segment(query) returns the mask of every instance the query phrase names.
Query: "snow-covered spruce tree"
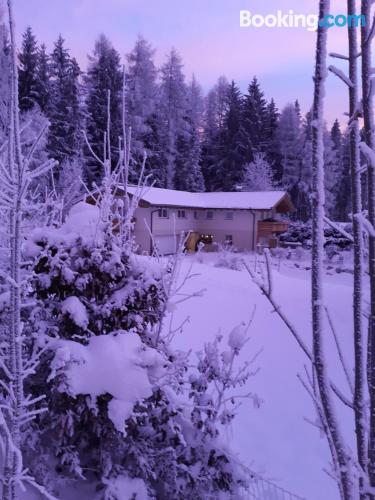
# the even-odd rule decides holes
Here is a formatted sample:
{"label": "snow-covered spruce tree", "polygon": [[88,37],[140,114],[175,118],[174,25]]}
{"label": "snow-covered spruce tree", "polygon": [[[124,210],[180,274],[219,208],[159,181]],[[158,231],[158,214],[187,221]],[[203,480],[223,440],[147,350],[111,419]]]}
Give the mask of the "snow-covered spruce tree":
{"label": "snow-covered spruce tree", "polygon": [[[85,478],[98,484],[100,498],[123,500],[114,493],[116,482],[123,477],[137,478],[143,481],[151,498],[217,498],[221,491],[232,495],[245,480],[233,464],[230,453],[220,445],[219,432],[222,421],[230,421],[233,415],[219,405],[211,407],[209,395],[215,380],[224,374],[218,365],[213,365],[214,360],[201,359],[197,374],[192,379],[186,376],[186,357],[174,351],[161,340],[155,347],[155,335],[166,298],[162,284],[168,279],[163,268],[137,256],[117,244],[112,232],[102,232],[98,224],[99,208],[81,204],[73,209],[64,226],[58,230],[36,230],[26,246],[34,260],[30,299],[36,302],[32,320],[26,328],[35,331],[38,342],[44,343],[44,338],[53,337],[53,347],[46,352],[42,363],[28,386],[36,398],[42,391],[47,394],[48,411],[37,417],[29,434],[25,436],[26,462],[39,480],[58,491],[64,481]],[[244,382],[246,377],[236,380],[229,378],[224,382],[231,387]],[[191,401],[188,406],[178,395],[185,388]],[[238,346],[233,346],[233,352],[237,353]]]}
{"label": "snow-covered spruce tree", "polygon": [[[132,133],[132,145],[131,149],[134,160],[134,166],[139,166],[142,162],[144,151],[146,151],[148,159],[146,172],[154,174],[154,179],[158,178],[157,168],[160,161],[158,157],[159,150],[161,146],[156,139],[155,134],[158,130],[157,115],[157,99],[158,95],[157,78],[157,70],[154,63],[154,51],[149,42],[140,36],[137,40],[133,49],[127,56],[126,86],[127,125],[131,127]],[[139,172],[134,172],[130,172],[132,182],[136,182],[139,176]]]}
{"label": "snow-covered spruce tree", "polygon": [[264,152],[266,148],[267,103],[258,81],[255,76],[248,87],[248,91],[243,98],[243,108],[242,113],[243,127],[247,137],[247,145],[246,158],[247,162],[252,162],[255,158],[256,153]]}
{"label": "snow-covered spruce tree", "polygon": [[267,106],[266,111],[264,129],[265,138],[264,139],[264,150],[266,154],[267,161],[271,166],[273,174],[273,181],[278,184],[281,180],[282,170],[280,148],[277,140],[276,139],[276,135],[279,117],[279,112],[276,106],[274,99],[271,99]]}
{"label": "snow-covered spruce tree", "polygon": [[325,208],[326,214],[330,219],[335,220],[335,213],[337,194],[337,186],[340,180],[341,166],[340,161],[329,131],[325,129],[324,136],[324,156],[325,178]]}
{"label": "snow-covered spruce tree", "polygon": [[163,126],[162,134],[163,136],[163,149],[166,165],[166,185],[163,187],[173,188],[176,168],[176,161],[178,154],[177,141],[179,136],[187,134],[188,129],[188,125],[186,121],[187,95],[187,87],[185,81],[185,77],[182,70],[183,66],[181,58],[175,49],[172,49],[165,64],[161,67],[160,101],[159,103]]}
{"label": "snow-covered spruce tree", "polygon": [[240,90],[233,80],[228,88],[227,99],[227,107],[224,119],[223,127],[218,142],[217,154],[215,159],[217,163],[211,168],[215,173],[215,183],[214,190],[231,191],[235,191],[239,189],[243,180],[244,172],[244,168],[246,161],[247,136],[243,127],[242,116],[243,102]]}
{"label": "snow-covered spruce tree", "polygon": [[115,198],[119,180],[127,177],[129,152],[123,139],[120,164],[114,172],[110,171],[111,160],[109,143],[102,165],[105,173],[102,189],[92,195],[98,204],[94,206],[84,203],[74,206],[61,229],[42,228],[33,232],[26,245],[28,256],[33,260],[28,299],[34,304],[33,315],[26,328],[35,332],[35,343],[48,345],[44,357],[28,387],[36,397],[44,391],[49,412],[37,416],[24,442],[27,463],[38,479],[58,492],[64,482],[85,478],[98,486],[98,498],[109,500],[123,500],[125,494],[132,494],[131,486],[122,493],[120,484],[139,481],[151,499],[217,498],[222,494],[236,496],[240,487],[246,486],[246,479],[232,460],[230,453],[220,444],[219,429],[233,418],[232,398],[224,396],[226,392],[245,382],[249,375],[245,368],[236,375],[232,370],[234,361],[246,339],[246,328],[236,329],[230,337],[229,351],[220,365],[220,355],[208,358],[212,348],[201,357],[195,376],[189,377],[186,366],[187,356],[182,353],[174,352],[161,332],[162,315],[174,305],[168,306],[171,288],[168,284],[175,274],[168,263],[166,269],[160,264],[133,254],[127,228],[121,229],[122,220],[129,221],[137,199],[132,199],[124,220],[123,200]]}
{"label": "snow-covered spruce tree", "polygon": [[302,150],[301,137],[301,126],[300,119],[294,104],[288,104],[282,111],[279,118],[278,127],[276,132],[276,136],[280,151],[282,171],[281,183],[290,193],[292,198],[298,209],[298,183],[300,179],[301,154]]}
{"label": "snow-covered spruce tree", "polygon": [[49,58],[46,48],[45,44],[43,44],[38,48],[37,61],[36,75],[37,83],[37,102],[42,112],[46,113],[48,108],[50,95],[50,91]]}
{"label": "snow-covered spruce tree", "polygon": [[33,108],[38,97],[38,83],[37,74],[38,52],[38,45],[35,37],[30,26],[29,25],[23,35],[22,47],[18,57],[19,59],[19,88],[20,110],[23,111],[27,111]]}
{"label": "snow-covered spruce tree", "polygon": [[[87,134],[94,152],[97,156],[102,157],[103,137],[107,129],[107,101],[108,91],[110,91],[111,133],[110,139],[113,167],[117,163],[119,155],[118,146],[118,139],[121,134],[121,105],[122,73],[120,63],[120,56],[111,43],[105,36],[101,35],[95,43],[93,54],[89,56],[89,63],[87,73],[85,77],[85,86],[87,115]],[[85,150],[86,161],[85,178],[90,187],[94,182],[99,185],[104,175],[103,169],[88,150]]]}
{"label": "snow-covered spruce tree", "polygon": [[[327,70],[326,66],[327,48],[327,27],[319,26],[317,32],[316,55],[314,81],[314,98],[312,112],[312,248],[312,330],[313,364],[323,421],[325,425],[327,438],[330,444],[341,493],[345,500],[354,500],[358,497],[353,468],[352,459],[341,432],[341,427],[338,420],[334,406],[333,395],[329,386],[328,369],[324,351],[324,313],[323,274],[324,242],[324,117],[324,93]],[[319,0],[319,19],[324,19],[329,12],[330,4],[329,0]]]}
{"label": "snow-covered spruce tree", "polygon": [[176,169],[174,179],[175,188],[192,192],[201,192],[205,190],[204,181],[201,169],[201,140],[200,131],[202,124],[203,102],[201,88],[193,75],[192,80],[187,89],[187,106],[185,118],[186,126],[186,130],[181,133],[177,139]]}
{"label": "snow-covered spruce tree", "polygon": [[243,184],[243,191],[268,191],[274,189],[273,175],[271,167],[267,161],[264,153],[256,153],[254,157],[254,161],[249,164],[245,166],[245,172]]}
{"label": "snow-covered spruce tree", "polygon": [[[60,162],[74,158],[79,150],[81,140],[80,133],[82,117],[80,107],[80,94],[78,82],[78,78],[80,74],[80,70],[77,61],[69,55],[69,51],[65,47],[65,41],[60,35],[54,46],[50,61],[50,98],[47,115],[50,122],[50,126],[48,132],[48,141],[47,148],[50,156]],[[59,167],[54,173],[56,180],[59,175]]]}
{"label": "snow-covered spruce tree", "polygon": [[220,77],[214,88],[210,90],[205,100],[204,131],[202,149],[202,173],[204,178],[206,189],[210,191],[217,189],[220,185],[220,180],[217,175],[216,168],[220,158],[220,139],[222,136],[228,103],[228,89],[229,85],[226,77]]}

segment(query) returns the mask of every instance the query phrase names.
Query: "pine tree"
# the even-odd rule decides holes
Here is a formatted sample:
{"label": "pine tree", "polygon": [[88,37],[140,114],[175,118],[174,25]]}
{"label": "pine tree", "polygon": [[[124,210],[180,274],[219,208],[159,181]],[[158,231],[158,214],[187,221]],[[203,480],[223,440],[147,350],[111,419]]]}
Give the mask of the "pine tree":
{"label": "pine tree", "polygon": [[[342,146],[343,139],[338,120],[335,120],[330,132],[325,132],[325,174],[326,200],[326,204],[325,206],[327,214],[332,220],[340,220],[338,208],[338,198],[340,195],[339,190],[343,187],[342,182],[343,171]],[[350,199],[350,189],[347,193],[348,199]]]}
{"label": "pine tree", "polygon": [[311,112],[308,112],[302,121],[301,128],[301,142],[302,144],[300,160],[300,174],[299,181],[292,191],[296,205],[296,213],[295,215],[298,220],[306,221],[311,218],[311,193],[312,171],[312,137],[311,116]]}
{"label": "pine tree", "polygon": [[[128,124],[132,129],[132,155],[136,158],[132,168],[136,168],[139,165],[145,149],[149,160],[147,165],[154,165],[155,157],[157,151],[150,150],[147,146],[151,146],[152,140],[149,135],[154,136],[153,124],[155,120],[155,114],[157,106],[157,70],[153,61],[154,55],[154,51],[149,43],[144,38],[139,37],[133,50],[127,55],[128,67],[126,78],[127,93],[126,97],[127,107],[127,111],[126,116]],[[137,172],[133,172],[134,180],[137,178]]]}
{"label": "pine tree", "polygon": [[201,155],[201,145],[200,130],[202,125],[203,103],[201,89],[194,76],[188,88],[187,110],[186,115],[187,130],[178,137],[177,142],[177,147],[176,168],[174,182],[176,189],[194,192],[200,192],[204,191],[204,181],[200,165]]}
{"label": "pine tree", "polygon": [[219,155],[221,153],[219,145],[223,132],[228,103],[228,92],[229,84],[225,77],[220,77],[216,85],[210,91],[207,96],[206,101],[204,123],[204,133],[202,149],[202,171],[204,178],[206,188],[209,192],[214,189],[216,174],[216,167],[220,159]]}
{"label": "pine tree", "polygon": [[[50,123],[47,148],[50,156],[61,162],[75,157],[79,151],[81,142],[80,135],[81,116],[79,100],[79,93],[78,78],[80,74],[80,70],[78,64],[75,59],[70,57],[68,50],[64,47],[64,40],[60,35],[56,43],[51,56],[50,72],[51,78],[51,98],[47,112]],[[53,172],[58,178],[58,170]]]}
{"label": "pine tree", "polygon": [[274,182],[280,182],[282,174],[282,170],[280,148],[277,139],[277,132],[279,116],[280,116],[274,100],[273,98],[267,105],[266,111],[264,131],[264,151],[266,154],[267,160],[272,169],[273,175]]}
{"label": "pine tree", "polygon": [[295,106],[295,110],[299,119],[299,120],[301,124],[302,118],[301,108],[298,100],[296,100],[294,106]]}
{"label": "pine tree", "polygon": [[19,94],[20,102],[19,106],[21,111],[27,111],[33,108],[38,98],[38,80],[37,76],[38,54],[38,45],[35,37],[30,26],[29,25],[23,35],[22,46],[19,55]]}
{"label": "pine tree", "polygon": [[245,167],[245,172],[243,186],[243,191],[268,191],[274,189],[273,177],[273,173],[271,167],[267,161],[264,153],[256,153],[254,161],[249,164]]}
{"label": "pine tree", "polygon": [[341,149],[341,173],[338,182],[337,188],[336,209],[337,211],[335,220],[342,221],[349,221],[349,216],[352,210],[351,206],[351,193],[350,176],[347,174],[350,170],[350,135],[347,130],[343,135]]}
{"label": "pine tree", "polygon": [[50,91],[49,66],[49,57],[46,50],[46,47],[43,43],[38,50],[38,55],[36,73],[36,79],[37,95],[36,99],[38,104],[40,108],[43,113],[47,112],[48,107],[49,103]]}
{"label": "pine tree", "polygon": [[264,152],[266,148],[265,139],[266,141],[265,133],[267,117],[267,103],[256,76],[254,78],[248,87],[248,93],[244,96],[243,109],[243,126],[244,130],[247,135],[248,144],[247,145],[247,160],[251,162],[255,157],[255,153]]}
{"label": "pine tree", "polygon": [[276,134],[278,144],[280,149],[282,170],[282,177],[281,182],[285,189],[287,189],[291,195],[292,199],[296,206],[298,212],[299,200],[299,189],[298,184],[301,178],[301,152],[302,154],[300,121],[294,105],[288,104],[282,111],[280,117]]}
{"label": "pine tree", "polygon": [[247,135],[243,128],[242,122],[243,100],[238,87],[233,80],[229,87],[228,93],[227,104],[228,108],[225,116],[223,130],[219,138],[217,164],[214,166],[215,170],[214,190],[231,191],[235,191],[239,189],[243,181],[245,169],[247,146]]}
{"label": "pine tree", "polygon": [[[108,115],[107,111],[108,95],[108,90],[110,93],[110,104],[111,126],[110,140],[112,155],[112,162],[114,166],[118,160],[119,152],[119,148],[118,139],[121,135],[121,104],[122,82],[122,73],[120,65],[120,56],[105,36],[101,35],[96,42],[93,55],[89,57],[89,64],[87,74],[85,78],[87,118],[87,135],[94,152],[101,158],[102,157],[103,141],[107,128],[107,121]],[[94,181],[99,185],[103,175],[101,166],[87,152],[86,165],[86,172],[85,177],[90,186]]]}
{"label": "pine tree", "polygon": [[324,134],[324,158],[325,180],[325,213],[330,219],[335,220],[336,216],[336,211],[337,189],[340,175],[340,165],[338,162],[339,158],[338,158],[335,150],[335,146],[332,140],[329,132],[325,129]]}
{"label": "pine tree", "polygon": [[182,69],[183,65],[180,56],[173,48],[168,57],[167,61],[163,66],[161,70],[160,101],[160,109],[163,126],[163,134],[166,168],[166,188],[173,188],[176,168],[177,148],[177,139],[182,135],[187,133],[186,113],[187,99],[187,90],[185,82],[185,78]]}

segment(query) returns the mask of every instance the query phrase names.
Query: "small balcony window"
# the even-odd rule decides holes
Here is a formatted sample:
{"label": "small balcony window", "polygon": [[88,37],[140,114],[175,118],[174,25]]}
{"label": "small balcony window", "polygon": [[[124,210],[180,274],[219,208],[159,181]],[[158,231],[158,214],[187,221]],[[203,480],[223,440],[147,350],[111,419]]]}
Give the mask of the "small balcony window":
{"label": "small balcony window", "polygon": [[233,211],[226,211],[224,215],[224,219],[227,220],[233,220],[234,216],[234,215]]}
{"label": "small balcony window", "polygon": [[164,208],[160,208],[158,211],[158,217],[162,219],[168,219],[169,217],[168,210]]}
{"label": "small balcony window", "polygon": [[214,212],[212,211],[207,211],[206,214],[206,219],[209,220],[213,220],[214,218]]}

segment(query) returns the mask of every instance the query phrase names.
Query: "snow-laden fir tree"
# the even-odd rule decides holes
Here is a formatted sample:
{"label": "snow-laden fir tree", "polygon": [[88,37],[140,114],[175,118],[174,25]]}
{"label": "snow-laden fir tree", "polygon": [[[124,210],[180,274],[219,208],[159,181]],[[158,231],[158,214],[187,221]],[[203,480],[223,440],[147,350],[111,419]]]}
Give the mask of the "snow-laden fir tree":
{"label": "snow-laden fir tree", "polygon": [[243,108],[242,112],[243,126],[248,141],[246,155],[246,160],[249,162],[254,161],[256,153],[264,152],[266,147],[265,140],[266,142],[267,112],[267,102],[261,89],[258,81],[255,76],[248,87],[248,90],[243,99]]}
{"label": "snow-laden fir tree", "polygon": [[[89,63],[85,80],[86,104],[87,113],[86,126],[87,134],[93,150],[97,156],[102,157],[104,135],[107,129],[107,103],[108,91],[110,91],[110,103],[111,125],[109,141],[111,147],[113,167],[117,162],[119,155],[119,138],[121,134],[121,110],[122,74],[119,55],[105,35],[101,35],[96,42],[93,54],[89,56]],[[85,178],[90,186],[94,181],[99,185],[104,175],[102,167],[92,156],[89,151],[85,150],[86,163],[85,168]]]}
{"label": "snow-laden fir tree", "polygon": [[233,359],[237,357],[246,336],[235,333],[225,356],[220,354],[218,342],[201,355],[194,371],[187,373],[187,356],[173,350],[163,336],[157,336],[166,301],[171,299],[166,292],[171,276],[171,262],[164,266],[132,253],[129,245],[120,245],[112,230],[112,223],[103,226],[98,207],[80,203],[74,207],[62,229],[39,228],[31,234],[25,247],[28,257],[33,260],[28,299],[35,304],[32,317],[25,328],[35,333],[34,340],[43,346],[48,339],[52,339],[42,362],[28,386],[34,396],[46,391],[48,410],[34,420],[33,427],[24,439],[26,462],[39,480],[57,494],[69,482],[85,479],[97,485],[98,498],[116,500],[124,499],[116,491],[116,482],[129,477],[142,481],[150,499],[167,498],[206,498],[214,500],[222,494],[236,496],[247,480],[233,461],[230,453],[221,443],[219,432],[234,418],[234,406],[222,405],[224,391],[245,383],[249,375],[247,370],[241,370],[237,376],[232,372]]}
{"label": "snow-laden fir tree", "polygon": [[160,85],[160,100],[159,104],[163,127],[162,131],[163,139],[163,145],[166,167],[166,185],[163,187],[174,188],[174,178],[176,170],[176,160],[178,155],[177,146],[178,137],[187,133],[188,127],[186,120],[187,96],[187,88],[184,75],[182,70],[183,66],[181,58],[175,49],[172,49],[165,63],[162,67],[160,76],[161,80]]}
{"label": "snow-laden fir tree", "polygon": [[226,77],[220,77],[214,88],[210,90],[205,100],[204,131],[202,149],[202,171],[204,178],[206,189],[209,191],[214,190],[218,183],[218,179],[216,179],[216,166],[219,160],[220,149],[219,145],[221,140],[225,122],[225,117],[227,112],[228,100],[228,89],[229,85]]}
{"label": "snow-laden fir tree", "polygon": [[267,105],[264,126],[264,150],[267,160],[272,168],[274,182],[281,182],[282,170],[280,148],[277,139],[277,131],[279,116],[279,112],[273,98]]}
{"label": "snow-laden fir tree", "polygon": [[328,217],[333,220],[337,220],[337,198],[338,194],[337,189],[340,183],[342,172],[342,168],[340,154],[332,140],[330,132],[325,129],[324,140],[324,152],[325,174],[325,210]]}
{"label": "snow-laden fir tree", "polygon": [[201,89],[194,76],[187,90],[187,106],[185,118],[186,124],[186,130],[182,131],[177,139],[177,148],[176,167],[174,179],[174,184],[176,189],[194,192],[201,192],[205,190],[204,181],[201,169],[201,131],[203,116],[203,101]]}
{"label": "snow-laden fir tree", "polygon": [[38,57],[38,44],[30,26],[29,25],[23,35],[21,50],[18,56],[19,60],[19,87],[20,109],[22,111],[26,111],[32,109],[37,101],[39,94],[37,73]]}
{"label": "snow-laden fir tree", "polygon": [[253,162],[252,162],[245,166],[245,171],[243,184],[242,191],[269,191],[274,189],[273,174],[272,169],[268,162],[264,153],[256,153]]}
{"label": "snow-laden fir tree", "polygon": [[211,170],[214,174],[215,183],[212,189],[220,191],[235,191],[239,189],[242,183],[245,169],[247,145],[247,135],[243,127],[242,116],[243,102],[240,90],[233,80],[229,86],[227,97],[227,108],[224,120],[224,124],[219,138],[218,149],[218,153],[215,159],[215,163]]}
{"label": "snow-laden fir tree", "polygon": [[[51,157],[61,162],[75,157],[80,148],[81,140],[81,129],[82,119],[80,107],[80,92],[78,80],[80,74],[80,70],[78,64],[75,59],[71,57],[68,50],[65,46],[65,42],[61,35],[60,35],[54,46],[50,59],[50,99],[47,114],[50,124],[48,134],[48,140],[47,149]],[[59,175],[59,168],[53,173],[57,179]]]}
{"label": "snow-laden fir tree", "polygon": [[336,207],[337,205],[337,215],[335,220],[342,221],[348,221],[350,217],[352,204],[351,203],[351,193],[350,178],[347,174],[350,169],[350,135],[348,129],[342,134],[342,139],[340,155],[341,167],[341,172],[337,188]]}
{"label": "snow-laden fir tree", "polygon": [[301,139],[301,133],[300,120],[294,105],[288,104],[282,111],[280,115],[277,132],[277,138],[280,149],[282,169],[282,184],[286,189],[291,190],[298,182],[300,178]]}
{"label": "snow-laden fir tree", "polygon": [[49,56],[48,56],[45,44],[42,44],[38,49],[37,59],[36,78],[36,82],[38,94],[37,97],[37,102],[42,112],[46,114],[49,105],[50,89],[49,61]]}
{"label": "snow-laden fir tree", "polygon": [[[145,149],[145,139],[147,135],[152,133],[150,124],[157,107],[157,71],[154,61],[154,50],[148,41],[139,36],[132,51],[127,56],[126,84],[127,88],[126,98],[127,110],[127,125],[132,127],[132,155],[141,158]],[[149,159],[153,152],[147,151]]]}

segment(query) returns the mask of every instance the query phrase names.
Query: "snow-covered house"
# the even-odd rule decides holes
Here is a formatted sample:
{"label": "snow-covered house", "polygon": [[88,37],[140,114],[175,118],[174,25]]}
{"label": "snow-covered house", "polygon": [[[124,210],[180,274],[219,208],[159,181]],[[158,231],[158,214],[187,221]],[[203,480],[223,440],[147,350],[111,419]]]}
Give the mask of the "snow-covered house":
{"label": "snow-covered house", "polygon": [[[176,237],[183,232],[192,232],[211,237],[214,243],[230,244],[239,250],[255,250],[258,242],[269,244],[269,240],[279,233],[286,231],[288,226],[287,222],[280,220],[279,214],[285,214],[294,210],[293,205],[286,191],[250,192],[214,192],[196,193],[151,187],[143,190],[140,197],[139,206],[135,212],[134,229],[134,236],[141,252],[151,253],[155,243],[162,254],[174,253],[176,246]],[[128,192],[131,197],[136,193],[136,187],[129,187]]]}

